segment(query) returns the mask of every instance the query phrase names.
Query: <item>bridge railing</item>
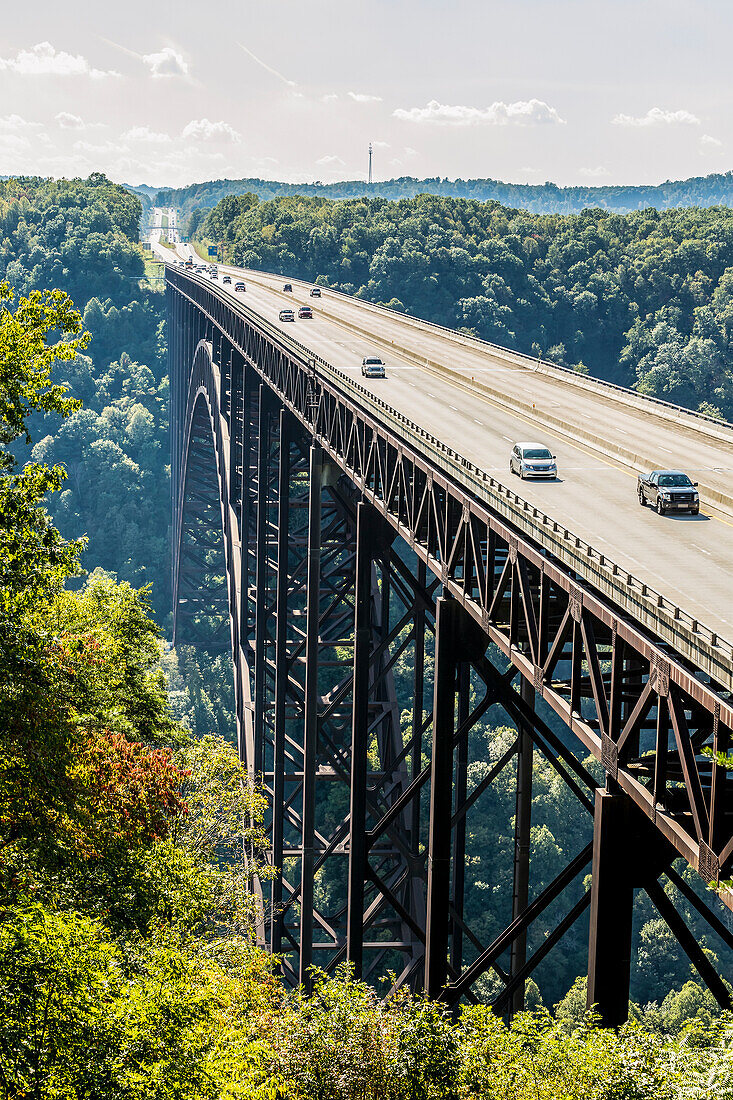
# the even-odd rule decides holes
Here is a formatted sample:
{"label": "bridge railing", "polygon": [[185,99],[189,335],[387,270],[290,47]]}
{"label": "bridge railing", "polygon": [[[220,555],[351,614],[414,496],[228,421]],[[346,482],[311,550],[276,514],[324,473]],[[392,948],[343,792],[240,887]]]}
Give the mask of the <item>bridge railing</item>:
{"label": "bridge railing", "polygon": [[[302,361],[304,367],[313,364],[330,383],[352,398],[356,396],[364,409],[374,414],[410,447],[424,454],[429,453],[438,468],[514,524],[519,531],[541,545],[565,565],[576,571],[622,608],[628,609],[631,603],[638,620],[729,689],[733,689],[733,645],[684,609],[521,496],[334,366],[238,300],[223,297],[208,280],[186,272],[185,277],[267,334],[268,338]],[[172,268],[178,276],[183,274],[180,269]]]}

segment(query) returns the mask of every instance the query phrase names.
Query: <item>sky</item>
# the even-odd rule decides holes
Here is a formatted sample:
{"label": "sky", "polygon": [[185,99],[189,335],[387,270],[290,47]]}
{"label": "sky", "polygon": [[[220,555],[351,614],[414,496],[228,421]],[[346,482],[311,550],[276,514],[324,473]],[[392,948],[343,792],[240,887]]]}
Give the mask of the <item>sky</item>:
{"label": "sky", "polygon": [[733,86],[729,46],[733,37],[733,4],[728,0],[310,0],[202,0],[99,2],[37,0],[7,7],[0,22],[0,175],[84,176],[100,170],[119,182],[173,187],[216,178],[258,177],[295,182],[366,178],[369,142],[373,143],[375,180],[402,176],[463,178],[488,177],[515,182],[577,184],[655,183],[733,169]]}

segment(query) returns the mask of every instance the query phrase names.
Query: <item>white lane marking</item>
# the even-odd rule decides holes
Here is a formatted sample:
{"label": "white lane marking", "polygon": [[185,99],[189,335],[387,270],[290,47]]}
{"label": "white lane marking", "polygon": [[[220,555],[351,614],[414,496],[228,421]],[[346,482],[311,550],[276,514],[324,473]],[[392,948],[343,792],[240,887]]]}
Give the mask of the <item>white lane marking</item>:
{"label": "white lane marking", "polygon": [[458,409],[456,406],[450,405],[448,406],[454,411],[458,411]]}
{"label": "white lane marking", "polygon": [[501,437],[508,442],[512,442],[513,444],[514,440],[511,437],[503,436]]}
{"label": "white lane marking", "polygon": [[691,545],[707,556],[711,556],[711,552],[694,543],[691,544]]}
{"label": "white lane marking", "polygon": [[614,429],[619,432],[621,434],[627,435],[629,433],[624,430],[619,428]]}
{"label": "white lane marking", "polygon": [[480,426],[484,427],[483,426],[483,423],[479,420],[474,418],[474,422]]}
{"label": "white lane marking", "polygon": [[674,451],[665,447],[664,447],[659,446],[659,450],[670,454],[676,453]]}
{"label": "white lane marking", "polygon": [[431,398],[436,399],[436,395],[428,391],[427,392],[427,396],[429,396]]}

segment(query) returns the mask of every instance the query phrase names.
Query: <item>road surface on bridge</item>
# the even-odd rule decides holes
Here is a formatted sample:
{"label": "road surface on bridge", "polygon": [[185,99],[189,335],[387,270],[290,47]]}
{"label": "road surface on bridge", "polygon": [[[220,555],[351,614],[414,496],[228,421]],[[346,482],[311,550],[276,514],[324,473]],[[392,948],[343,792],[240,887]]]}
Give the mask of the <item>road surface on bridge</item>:
{"label": "road surface on bridge", "polygon": [[[703,491],[701,515],[660,516],[638,504],[633,464],[608,455],[591,442],[571,439],[566,431],[537,422],[544,409],[558,413],[562,419],[624,442],[630,451],[649,457],[649,468],[680,468],[722,495],[730,495],[733,482],[733,434],[715,425],[695,431],[657,415],[653,406],[639,408],[613,400],[512,363],[511,358],[415,322],[322,289],[322,299],[309,298],[310,284],[292,279],[293,293],[283,293],[283,278],[221,266],[218,290],[241,302],[485,470],[726,639],[733,639],[733,516]],[[518,481],[507,469],[512,443],[524,440],[543,442],[557,455],[559,476],[557,482]],[[536,414],[506,407],[501,398],[468,390],[456,379],[424,367],[425,359],[451,367],[470,385],[471,376],[489,378],[491,387],[506,393],[508,401],[536,402]],[[363,355],[380,354],[387,366],[387,379],[366,379],[360,374]],[[296,308],[303,303],[312,307],[314,318],[280,323],[277,312],[286,305]],[[244,295],[221,283],[222,273],[242,276],[247,288]],[[179,246],[179,255],[188,255],[187,246]]]}

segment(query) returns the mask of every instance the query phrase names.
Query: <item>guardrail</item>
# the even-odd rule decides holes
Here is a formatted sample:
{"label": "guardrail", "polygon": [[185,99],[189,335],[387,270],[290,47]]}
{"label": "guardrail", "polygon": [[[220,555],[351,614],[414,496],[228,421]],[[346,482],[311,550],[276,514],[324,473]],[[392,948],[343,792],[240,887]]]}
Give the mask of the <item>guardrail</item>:
{"label": "guardrail", "polygon": [[[676,647],[686,656],[692,656],[694,645],[687,652],[680,646],[679,629],[685,630],[698,646],[710,649],[717,672],[708,671],[733,691],[733,645],[651,586],[647,584],[525,499],[360,384],[241,302],[228,297],[220,299],[267,334],[269,338],[302,360],[304,367],[312,364],[321,370],[326,378],[351,399],[356,394],[362,407],[379,415],[403,441],[423,454],[428,452],[439,467],[460,485],[474,493],[479,500],[493,508],[569,567],[579,572],[620,604],[631,601],[647,627],[658,630],[660,621],[677,634]],[[186,272],[186,277],[195,280],[212,293],[221,289],[195,273]]]}

